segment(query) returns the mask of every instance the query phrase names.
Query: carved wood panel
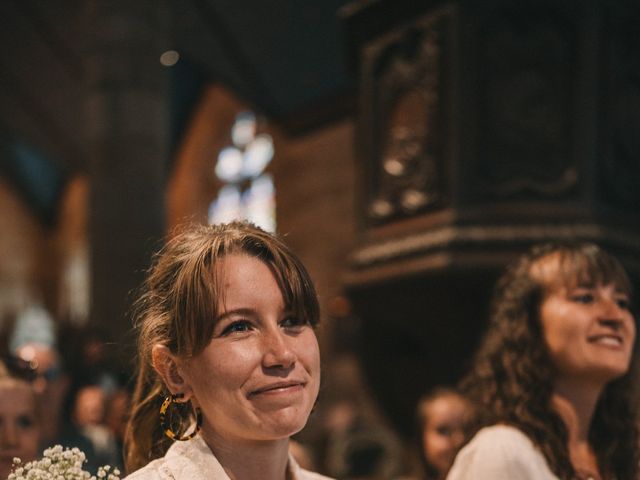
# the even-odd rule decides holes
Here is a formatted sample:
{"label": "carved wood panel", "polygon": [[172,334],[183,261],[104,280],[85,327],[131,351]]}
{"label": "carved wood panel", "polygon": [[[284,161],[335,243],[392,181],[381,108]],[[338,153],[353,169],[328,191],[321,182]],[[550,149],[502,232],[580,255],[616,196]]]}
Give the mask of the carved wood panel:
{"label": "carved wood panel", "polygon": [[571,191],[579,181],[576,160],[572,155],[574,136],[572,120],[578,70],[578,29],[575,18],[542,2],[533,5],[503,4],[483,14],[476,39],[478,85],[477,96],[478,148],[471,180],[475,199],[555,198]]}
{"label": "carved wood panel", "polygon": [[640,58],[637,54],[640,50],[640,4],[622,1],[610,4],[605,21],[605,27],[607,43],[604,49],[604,62],[605,82],[607,86],[604,109],[607,121],[602,124],[605,131],[603,151],[598,165],[599,193],[600,199],[605,205],[637,212],[640,200]]}
{"label": "carved wood panel", "polygon": [[428,15],[373,42],[364,50],[363,61],[361,134],[365,166],[365,181],[364,208],[366,221],[371,224],[381,224],[394,219],[411,216],[440,207],[447,202],[445,156],[447,76],[450,10],[442,10]]}

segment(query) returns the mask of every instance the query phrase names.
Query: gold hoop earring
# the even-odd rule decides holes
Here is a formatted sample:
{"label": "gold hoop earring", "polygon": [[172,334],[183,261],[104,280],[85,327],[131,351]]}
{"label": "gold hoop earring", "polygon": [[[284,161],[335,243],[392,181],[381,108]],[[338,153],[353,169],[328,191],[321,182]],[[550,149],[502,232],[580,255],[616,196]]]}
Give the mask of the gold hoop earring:
{"label": "gold hoop earring", "polygon": [[202,425],[202,414],[199,408],[193,408],[196,421],[195,427],[193,431],[182,436],[177,435],[172,429],[167,414],[168,409],[172,404],[181,405],[187,402],[178,402],[177,400],[184,397],[184,393],[170,394],[165,398],[160,408],[160,421],[164,434],[170,439],[178,441],[186,441],[192,439],[199,431]]}

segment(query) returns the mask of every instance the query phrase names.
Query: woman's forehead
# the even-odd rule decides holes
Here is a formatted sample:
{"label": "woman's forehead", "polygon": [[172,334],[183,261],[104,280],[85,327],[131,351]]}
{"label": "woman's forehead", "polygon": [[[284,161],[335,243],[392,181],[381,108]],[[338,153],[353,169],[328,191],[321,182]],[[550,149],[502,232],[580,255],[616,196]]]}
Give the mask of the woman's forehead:
{"label": "woman's forehead", "polygon": [[[238,280],[238,272],[241,271],[252,276],[255,275],[256,270],[261,270],[262,274],[259,278],[262,282],[275,281],[283,301],[289,309],[291,301],[288,299],[281,285],[281,274],[273,264],[261,258],[243,252],[226,254],[211,270],[212,280],[214,287],[213,295],[217,309],[216,315],[224,313],[227,309],[227,298],[229,293],[233,287],[233,279]],[[268,276],[263,273],[268,271]]]}

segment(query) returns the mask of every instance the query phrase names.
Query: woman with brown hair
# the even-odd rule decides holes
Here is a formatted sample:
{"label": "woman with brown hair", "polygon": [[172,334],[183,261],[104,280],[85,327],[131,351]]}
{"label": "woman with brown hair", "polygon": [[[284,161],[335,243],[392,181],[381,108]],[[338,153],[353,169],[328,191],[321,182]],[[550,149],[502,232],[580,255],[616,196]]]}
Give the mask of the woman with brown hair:
{"label": "woman with brown hair", "polygon": [[463,382],[463,389],[479,410],[475,436],[459,453],[447,479],[452,480],[481,479],[526,479],[547,480],[558,479],[629,480],[638,478],[638,437],[636,406],[632,399],[630,366],[635,364],[636,323],[631,310],[631,283],[621,264],[597,246],[589,243],[573,244],[547,244],[535,247],[507,269],[497,285],[492,307],[491,323],[474,363],[473,370]]}
{"label": "woman with brown hair", "polygon": [[317,398],[320,379],[320,361],[315,329],[320,315],[316,294],[305,267],[278,238],[246,223],[235,222],[226,225],[193,227],[174,237],[157,256],[145,284],[145,292],[139,300],[137,314],[139,370],[125,446],[128,471],[138,470],[129,479],[203,479],[318,480],[325,477],[301,469],[288,451],[289,437],[303,428]]}
{"label": "woman with brown hair", "polygon": [[455,389],[446,387],[436,387],[420,399],[417,406],[417,416],[420,433],[419,443],[422,462],[426,476],[426,480],[444,480],[453,463],[456,455],[464,441],[473,416],[473,405]]}

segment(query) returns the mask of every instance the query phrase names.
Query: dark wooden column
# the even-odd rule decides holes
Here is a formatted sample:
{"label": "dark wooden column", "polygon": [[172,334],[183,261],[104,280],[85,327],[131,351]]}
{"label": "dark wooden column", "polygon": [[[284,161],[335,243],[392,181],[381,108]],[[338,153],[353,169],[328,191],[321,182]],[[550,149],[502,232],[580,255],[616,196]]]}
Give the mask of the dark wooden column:
{"label": "dark wooden column", "polygon": [[131,359],[131,339],[125,336],[131,327],[127,312],[132,299],[130,292],[138,286],[149,263],[150,253],[155,247],[164,230],[164,187],[168,152],[166,74],[159,62],[163,38],[159,15],[162,11],[154,1],[92,0],[87,3],[87,71],[88,75],[87,118],[91,186],[89,227],[91,256],[91,322],[107,330],[112,341],[118,342],[118,356],[125,362]]}
{"label": "dark wooden column", "polygon": [[597,242],[620,257],[635,275],[640,274],[640,93],[637,26],[640,19],[639,3],[598,0],[478,1],[417,2],[387,1],[356,3],[344,12],[354,69],[359,79],[360,113],[357,143],[360,159],[360,240],[347,272],[347,285],[356,311],[363,321],[362,354],[374,389],[399,427],[408,433],[412,422],[412,408],[419,393],[433,384],[455,382],[466,367],[485,324],[489,294],[496,277],[506,262],[536,242],[554,239],[585,239]]}

